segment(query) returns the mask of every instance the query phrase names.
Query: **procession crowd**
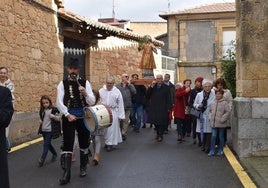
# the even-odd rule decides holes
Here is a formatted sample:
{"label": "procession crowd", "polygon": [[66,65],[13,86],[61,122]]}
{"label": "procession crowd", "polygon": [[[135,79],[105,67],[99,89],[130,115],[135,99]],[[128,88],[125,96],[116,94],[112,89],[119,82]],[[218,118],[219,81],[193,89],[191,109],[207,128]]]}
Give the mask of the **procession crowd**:
{"label": "procession crowd", "polygon": [[[75,149],[79,147],[80,159],[80,177],[85,177],[87,174],[87,165],[89,162],[89,155],[93,157],[93,165],[98,165],[100,161],[101,144],[104,142],[104,147],[107,152],[111,152],[120,143],[126,140],[130,125],[137,134],[148,125],[154,128],[156,141],[160,143],[164,140],[164,135],[168,133],[170,125],[173,120],[177,127],[177,136],[176,140],[180,143],[184,142],[186,137],[192,137],[192,143],[197,145],[210,156],[218,155],[219,156],[223,155],[223,148],[225,144],[227,136],[226,127],[230,126],[230,116],[232,105],[232,96],[223,78],[219,78],[213,82],[207,78],[197,77],[194,81],[194,86],[191,86],[192,82],[190,79],[186,79],[181,83],[174,84],[170,82],[170,74],[163,75],[157,74],[150,85],[138,83],[139,78],[139,74],[132,74],[130,78],[125,72],[121,76],[121,82],[116,84],[114,76],[108,76],[104,85],[98,90],[93,90],[88,80],[83,79],[79,75],[79,63],[77,59],[71,59],[67,67],[68,77],[58,84],[56,103],[54,107],[49,96],[45,95],[41,96],[40,103],[40,125],[38,131],[43,137],[43,149],[41,157],[38,160],[38,166],[42,167],[45,163],[48,152],[52,153],[51,162],[55,161],[58,156],[57,151],[52,144],[52,139],[59,138],[62,133],[63,142],[61,147],[60,162],[63,174],[59,181],[61,185],[69,183],[71,178],[71,165],[74,160]],[[2,122],[2,109],[5,108],[0,102],[1,110],[1,157],[6,165],[1,164],[0,177],[3,187],[9,187],[6,153],[10,148],[10,144],[7,140],[8,136],[3,137],[2,133],[5,134],[5,129],[8,125],[11,119]],[[95,106],[105,109],[102,111],[90,111],[95,119],[91,123],[95,125],[93,130],[86,120],[85,111]],[[6,68],[1,68],[0,71],[4,70],[5,74],[0,72],[1,78],[5,77],[1,83],[2,87],[7,87],[6,81],[8,80]],[[100,112],[107,122],[105,128],[98,126],[99,121],[105,121],[98,118]],[[12,117],[13,109],[12,101],[15,99],[11,94],[14,90],[14,84],[10,93],[10,101],[9,105],[12,112],[8,112]]]}

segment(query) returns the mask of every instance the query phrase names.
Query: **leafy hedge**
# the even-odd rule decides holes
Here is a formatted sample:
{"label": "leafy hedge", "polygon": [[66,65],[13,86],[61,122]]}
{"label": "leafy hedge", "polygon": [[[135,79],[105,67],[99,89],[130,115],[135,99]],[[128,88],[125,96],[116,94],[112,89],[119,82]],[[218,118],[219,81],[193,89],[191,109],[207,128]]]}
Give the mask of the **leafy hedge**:
{"label": "leafy hedge", "polygon": [[222,65],[223,77],[225,79],[228,89],[230,89],[231,92],[234,98],[235,98],[236,94],[236,60],[235,47],[235,43],[233,40],[231,43],[231,47],[228,49],[227,49],[226,53],[227,55],[223,57],[222,61]]}

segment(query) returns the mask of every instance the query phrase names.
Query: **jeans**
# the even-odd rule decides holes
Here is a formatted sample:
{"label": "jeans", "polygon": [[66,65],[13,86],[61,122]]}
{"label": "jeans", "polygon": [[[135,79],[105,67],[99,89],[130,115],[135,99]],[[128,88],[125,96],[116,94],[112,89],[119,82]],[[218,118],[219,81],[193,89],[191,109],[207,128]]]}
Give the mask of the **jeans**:
{"label": "jeans", "polygon": [[42,132],[43,140],[44,140],[43,147],[43,152],[41,158],[42,161],[45,161],[48,151],[50,151],[53,155],[57,155],[57,154],[54,148],[51,143],[52,135],[52,133],[50,132]]}
{"label": "jeans", "polygon": [[177,118],[176,117],[174,121],[177,125],[177,131],[178,135],[182,136],[183,138],[185,135],[186,131],[186,127],[185,120],[183,119]]}
{"label": "jeans", "polygon": [[217,133],[219,134],[219,138],[220,142],[219,147],[219,151],[223,151],[224,141],[224,129],[226,128],[212,128],[212,132],[211,145],[211,151],[215,152],[215,145],[216,141]]}
{"label": "jeans", "polygon": [[143,113],[143,105],[141,104],[134,104],[136,103],[132,104],[131,112],[130,115],[135,128],[135,129],[139,129],[141,125],[141,120]]}

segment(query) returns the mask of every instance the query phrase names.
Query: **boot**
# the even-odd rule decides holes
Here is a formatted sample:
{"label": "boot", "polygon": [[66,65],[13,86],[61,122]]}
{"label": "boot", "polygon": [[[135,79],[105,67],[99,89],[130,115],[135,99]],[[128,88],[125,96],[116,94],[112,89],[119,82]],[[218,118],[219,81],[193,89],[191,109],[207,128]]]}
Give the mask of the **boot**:
{"label": "boot", "polygon": [[99,162],[99,156],[100,154],[99,153],[95,153],[94,155],[93,164],[95,166],[97,166]]}
{"label": "boot", "polygon": [[71,166],[72,156],[72,152],[64,152],[61,154],[61,158],[60,160],[62,169],[64,170],[62,178],[58,181],[60,181],[60,185],[62,185],[66,184],[70,182],[71,172]]}
{"label": "boot", "polygon": [[88,156],[89,152],[88,149],[82,150],[84,149],[80,149],[80,177],[85,177],[87,174],[86,170],[87,168],[88,160],[89,162]]}

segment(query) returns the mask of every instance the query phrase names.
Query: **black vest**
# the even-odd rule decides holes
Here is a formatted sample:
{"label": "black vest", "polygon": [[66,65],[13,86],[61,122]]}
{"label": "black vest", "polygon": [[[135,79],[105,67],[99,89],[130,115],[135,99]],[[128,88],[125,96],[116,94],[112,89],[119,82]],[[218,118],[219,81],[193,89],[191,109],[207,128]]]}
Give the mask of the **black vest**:
{"label": "black vest", "polygon": [[[79,86],[77,82],[77,81],[73,81],[68,79],[68,78],[64,80],[63,79],[64,91],[65,91],[64,100],[63,98],[64,105],[68,107],[68,109],[73,108],[80,108],[86,106],[86,101],[83,95],[79,92],[78,88]],[[86,83],[86,80],[79,78],[78,81],[80,85],[84,87],[85,87]]]}

